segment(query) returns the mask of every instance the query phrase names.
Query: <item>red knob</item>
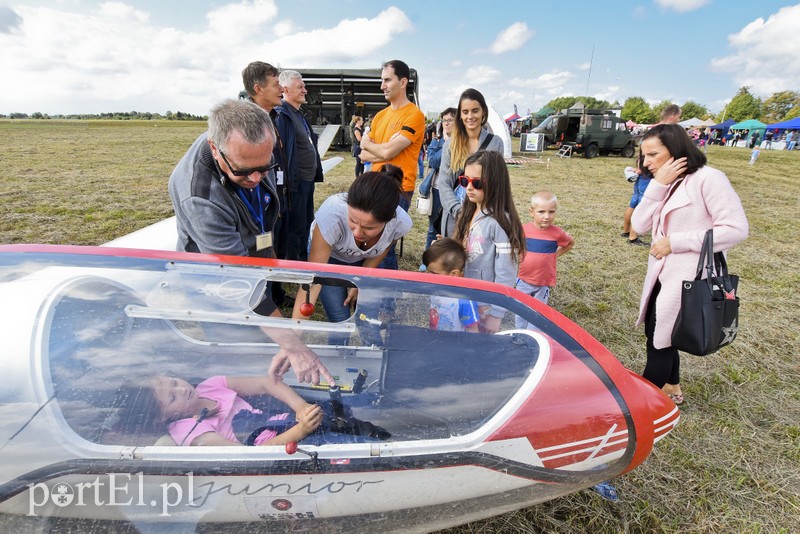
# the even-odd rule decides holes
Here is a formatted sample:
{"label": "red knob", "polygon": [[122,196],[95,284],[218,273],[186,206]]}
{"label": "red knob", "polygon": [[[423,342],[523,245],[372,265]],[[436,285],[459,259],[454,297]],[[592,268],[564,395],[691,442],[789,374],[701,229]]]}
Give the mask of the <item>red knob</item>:
{"label": "red knob", "polygon": [[285,445],[285,452],[290,455],[292,455],[296,453],[298,448],[297,442],[293,441],[294,442],[290,442]]}
{"label": "red knob", "polygon": [[315,309],[314,305],[309,302],[305,302],[300,305],[300,313],[305,317],[309,317],[313,314]]}

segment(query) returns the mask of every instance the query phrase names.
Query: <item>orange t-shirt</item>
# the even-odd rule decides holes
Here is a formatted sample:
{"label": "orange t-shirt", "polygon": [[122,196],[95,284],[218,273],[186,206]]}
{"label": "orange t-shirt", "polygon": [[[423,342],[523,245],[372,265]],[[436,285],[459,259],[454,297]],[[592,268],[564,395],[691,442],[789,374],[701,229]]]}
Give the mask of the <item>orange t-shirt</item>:
{"label": "orange t-shirt", "polygon": [[386,162],[400,167],[403,171],[403,188],[406,192],[414,190],[417,176],[419,155],[423,141],[425,126],[425,118],[423,113],[412,101],[400,108],[395,110],[390,106],[377,113],[373,119],[369,135],[373,142],[380,144],[388,142],[397,131],[412,143],[391,160],[373,164],[372,170],[379,170]]}

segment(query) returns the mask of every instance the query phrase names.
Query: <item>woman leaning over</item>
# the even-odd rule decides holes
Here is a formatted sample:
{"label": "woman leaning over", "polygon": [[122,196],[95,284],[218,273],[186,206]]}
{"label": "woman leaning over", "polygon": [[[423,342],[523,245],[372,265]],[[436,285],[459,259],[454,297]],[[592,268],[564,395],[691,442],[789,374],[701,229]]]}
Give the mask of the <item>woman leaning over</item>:
{"label": "woman leaning over", "polygon": [[647,340],[647,361],[643,376],[660,388],[678,404],[684,402],[680,382],[680,363],[678,350],[671,346],[671,335],[680,307],[682,281],[694,278],[706,230],[714,229],[714,252],[727,250],[745,239],[748,233],[748,223],[740,200],[724,173],[706,165],[706,156],[699,150],[681,127],[674,124],[660,124],[648,131],[642,139],[641,151],[644,156],[644,164],[654,176],[632,216],[632,226],[639,235],[651,230],[652,242],[637,325],[644,323]]}
{"label": "woman leaning over", "polygon": [[452,237],[455,230],[455,222],[462,207],[463,198],[457,196],[455,190],[457,177],[463,174],[466,158],[480,149],[504,153],[504,145],[501,137],[490,133],[484,127],[487,123],[489,110],[483,95],[475,89],[468,88],[460,96],[453,130],[450,138],[446,140],[442,150],[442,157],[438,175],[434,186],[438,191],[442,207],[441,234],[446,237]]}
{"label": "woman leaning over", "polygon": [[[347,193],[333,195],[324,201],[317,212],[311,231],[311,242],[308,258],[309,262],[377,268],[393,244],[411,230],[412,222],[408,214],[398,205],[402,191],[403,171],[398,167],[386,163],[380,172],[368,171],[358,176],[351,185]],[[357,289],[331,285],[321,286],[316,284],[311,286],[308,301],[313,304],[319,296],[330,322],[346,321],[352,315],[351,308],[356,303]],[[307,318],[301,313],[301,306],[307,299],[305,290],[298,288],[293,314],[294,320]],[[344,345],[348,336],[331,335],[331,339]]]}

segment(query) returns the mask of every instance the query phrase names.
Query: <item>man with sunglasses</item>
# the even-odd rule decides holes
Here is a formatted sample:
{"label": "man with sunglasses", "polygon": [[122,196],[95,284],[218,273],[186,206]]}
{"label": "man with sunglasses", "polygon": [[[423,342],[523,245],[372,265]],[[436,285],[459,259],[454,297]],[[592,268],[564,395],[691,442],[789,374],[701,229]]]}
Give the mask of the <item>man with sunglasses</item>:
{"label": "man with sunglasses", "polygon": [[[275,140],[274,128],[268,113],[252,101],[228,99],[215,106],[209,114],[209,130],[198,138],[179,162],[169,179],[169,191],[177,218],[178,240],[177,249],[181,251],[240,256],[275,257],[273,231],[280,209],[273,174],[272,153]],[[288,370],[289,364],[294,368],[299,381],[319,383],[320,374],[333,384],[332,378],[317,356],[307,348],[291,330],[265,328],[265,332],[282,347],[270,365],[270,374],[278,378]],[[281,316],[280,312],[268,294],[254,310],[261,315]],[[236,328],[227,328],[226,333],[234,332]]]}

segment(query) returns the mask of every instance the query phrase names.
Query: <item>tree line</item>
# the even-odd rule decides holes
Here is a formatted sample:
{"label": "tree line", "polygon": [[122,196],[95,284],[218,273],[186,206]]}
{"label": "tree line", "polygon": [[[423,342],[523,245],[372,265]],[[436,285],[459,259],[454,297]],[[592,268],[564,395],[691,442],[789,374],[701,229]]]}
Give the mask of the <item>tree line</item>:
{"label": "tree line", "polygon": [[11,119],[57,119],[90,120],[167,120],[190,121],[205,121],[209,117],[195,115],[179,111],[174,113],[171,111],[166,111],[163,115],[158,113],[131,111],[132,112],[114,112],[95,114],[62,114],[50,115],[45,113],[37,112],[30,114],[14,112],[7,115],[0,114],[0,119],[6,118]]}
{"label": "tree line", "polygon": [[[716,114],[711,113],[705,106],[689,100],[681,106],[683,119],[696,118],[704,120],[711,118],[719,123],[727,119],[732,119],[739,122],[749,119],[755,119],[768,124],[784,121],[800,116],[800,93],[793,91],[783,91],[774,93],[763,101],[749,92],[749,87],[745,86],[740,89],[723,110]],[[629,97],[622,105],[617,101],[611,103],[591,97],[559,97],[549,102],[546,106],[558,110],[572,107],[578,99],[583,102],[587,108],[610,109],[621,109],[621,118],[641,124],[652,124],[659,121],[662,109],[674,103],[665,99],[652,107],[643,97]]]}

